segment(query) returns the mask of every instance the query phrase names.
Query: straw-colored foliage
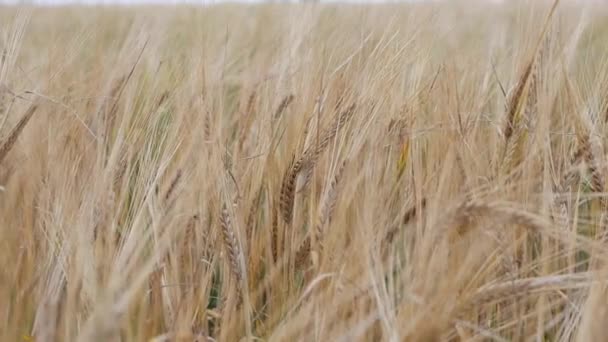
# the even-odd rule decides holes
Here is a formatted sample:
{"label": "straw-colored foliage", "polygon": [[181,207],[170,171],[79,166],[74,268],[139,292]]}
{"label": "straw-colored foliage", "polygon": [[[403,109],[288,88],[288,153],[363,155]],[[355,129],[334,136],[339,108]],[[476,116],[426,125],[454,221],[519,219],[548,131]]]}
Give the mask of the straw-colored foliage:
{"label": "straw-colored foliage", "polygon": [[2,7],[0,15],[0,341],[602,341],[608,332],[608,256],[607,143],[608,123],[608,7],[595,3],[449,1],[384,5],[309,4],[219,5],[204,7]]}

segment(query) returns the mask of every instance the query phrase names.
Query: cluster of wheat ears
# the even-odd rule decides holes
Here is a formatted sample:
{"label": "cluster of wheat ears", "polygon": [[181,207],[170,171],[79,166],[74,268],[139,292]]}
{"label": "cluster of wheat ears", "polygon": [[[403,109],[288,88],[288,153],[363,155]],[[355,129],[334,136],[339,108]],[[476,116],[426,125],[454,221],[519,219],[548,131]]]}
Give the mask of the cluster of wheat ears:
{"label": "cluster of wheat ears", "polygon": [[606,198],[608,110],[608,10],[603,5],[553,1],[488,3],[471,1],[379,5],[311,4],[218,5],[203,7],[0,7],[0,341],[603,341],[608,329],[608,202]]}

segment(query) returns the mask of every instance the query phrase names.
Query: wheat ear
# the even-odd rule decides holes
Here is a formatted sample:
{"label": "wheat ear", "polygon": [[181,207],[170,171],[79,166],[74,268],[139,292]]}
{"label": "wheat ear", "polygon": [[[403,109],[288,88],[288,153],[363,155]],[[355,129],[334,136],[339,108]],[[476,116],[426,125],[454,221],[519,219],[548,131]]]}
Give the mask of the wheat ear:
{"label": "wheat ear", "polygon": [[308,261],[311,250],[311,241],[309,237],[307,237],[302,243],[299,247],[296,253],[295,258],[295,263],[294,261],[295,269],[297,270],[301,269],[307,262]]}
{"label": "wheat ear", "polygon": [[535,291],[541,291],[549,289],[561,289],[586,287],[591,285],[593,278],[590,273],[573,273],[575,274],[555,275],[531,278],[510,280],[503,283],[491,284],[482,287],[476,291],[470,303],[476,305],[483,304],[507,297],[512,294],[523,295]]}
{"label": "wheat ear", "polygon": [[[346,161],[344,161],[338,169],[331,182],[330,182],[328,190],[321,201],[319,214],[313,235],[315,240],[318,253],[322,253],[322,241],[326,225],[330,222],[335,206],[339,189],[340,180],[345,167]],[[308,260],[312,249],[311,237],[309,235],[299,247],[296,253],[295,260],[295,265],[296,269],[300,269]]]}
{"label": "wheat ear", "polygon": [[[392,243],[401,226],[405,226],[409,224],[418,214],[419,216],[418,210],[416,205],[414,205],[406,211],[403,217],[401,224],[389,230],[385,236],[384,241],[384,245]],[[426,198],[422,198],[420,205],[420,210],[424,210],[426,207]]]}
{"label": "wheat ear", "polygon": [[307,170],[313,167],[320,154],[322,154],[325,149],[333,139],[341,128],[345,126],[347,122],[351,119],[355,111],[356,105],[352,104],[338,116],[335,119],[331,126],[322,132],[319,143],[308,148],[303,154],[301,159],[302,161],[303,168]]}
{"label": "wheat ear", "polygon": [[30,106],[30,107],[20,120],[0,147],[0,165],[8,153],[13,147],[19,136],[27,124],[33,116],[38,108],[38,104],[34,104]]}
{"label": "wheat ear", "polygon": [[309,172],[315,165],[319,155],[323,152],[337,133],[348,121],[353,115],[356,105],[352,104],[343,112],[337,117],[332,125],[322,133],[319,144],[312,146],[305,150],[301,157],[296,160],[294,156],[283,178],[280,195],[280,210],[284,221],[289,224],[291,223],[293,206],[295,194],[295,183],[300,172],[304,171]]}
{"label": "wheat ear", "polygon": [[243,277],[243,273],[241,268],[239,259],[240,255],[240,251],[237,239],[232,226],[230,216],[227,207],[223,203],[220,215],[220,221],[221,229],[225,250],[227,254],[231,270],[232,273],[236,281],[237,286],[237,290],[240,296],[242,294],[241,281]]}
{"label": "wheat ear", "polygon": [[273,116],[273,121],[275,121],[279,119],[287,108],[291,103],[295,97],[291,94],[282,99],[282,100],[278,107]]}
{"label": "wheat ear", "polygon": [[322,250],[322,242],[326,226],[331,220],[337,200],[337,195],[338,195],[341,177],[345,169],[346,161],[343,161],[330,182],[328,190],[323,198],[322,197],[316,228],[314,232],[315,240],[320,253]]}
{"label": "wheat ear", "polygon": [[295,187],[298,174],[302,168],[302,159],[295,161],[295,155],[283,178],[282,184],[280,192],[280,200],[279,204],[281,215],[284,221],[290,225],[293,213],[293,206],[295,194]]}
{"label": "wheat ear", "polygon": [[173,178],[168,189],[167,190],[164,197],[165,202],[169,202],[170,201],[172,196],[176,189],[179,182],[180,182],[182,175],[182,170],[180,169],[178,170],[177,170],[176,174]]}

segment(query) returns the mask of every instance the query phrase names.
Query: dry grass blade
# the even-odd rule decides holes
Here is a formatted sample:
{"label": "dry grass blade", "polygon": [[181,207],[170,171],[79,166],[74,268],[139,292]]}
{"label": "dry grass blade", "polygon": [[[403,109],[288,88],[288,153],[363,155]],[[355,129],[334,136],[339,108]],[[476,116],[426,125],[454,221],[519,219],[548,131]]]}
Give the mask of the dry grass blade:
{"label": "dry grass blade", "polygon": [[36,338],[42,341],[54,341],[59,339],[60,331],[60,324],[61,306],[64,302],[60,298],[65,295],[65,284],[56,297],[52,296],[47,297],[38,311],[34,328]]}

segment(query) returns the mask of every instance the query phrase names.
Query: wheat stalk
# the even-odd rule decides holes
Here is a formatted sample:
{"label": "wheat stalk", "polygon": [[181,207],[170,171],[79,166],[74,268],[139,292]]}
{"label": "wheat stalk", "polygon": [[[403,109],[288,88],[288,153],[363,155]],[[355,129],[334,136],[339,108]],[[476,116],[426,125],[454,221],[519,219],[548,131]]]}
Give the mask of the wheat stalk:
{"label": "wheat stalk", "polygon": [[[419,216],[418,209],[418,205],[414,205],[405,212],[401,221],[401,225],[398,225],[389,230],[386,234],[383,240],[383,245],[387,245],[392,243],[401,226],[407,226],[418,214]],[[422,198],[420,205],[420,210],[425,210],[427,202],[426,198]]]}

